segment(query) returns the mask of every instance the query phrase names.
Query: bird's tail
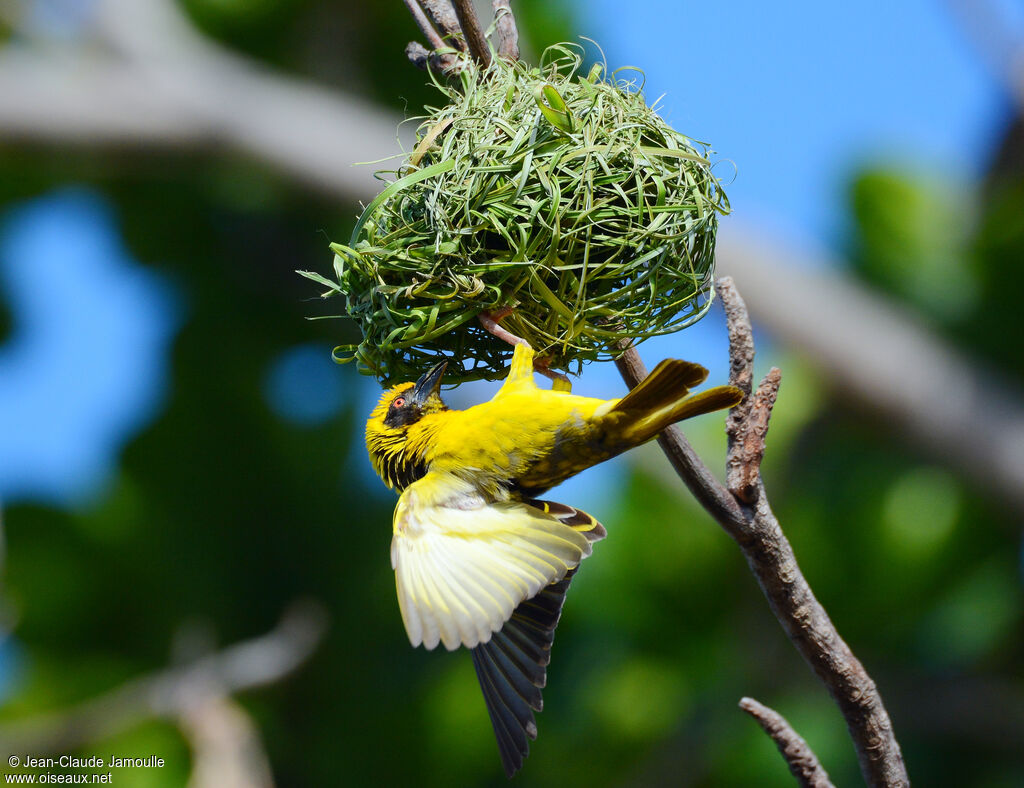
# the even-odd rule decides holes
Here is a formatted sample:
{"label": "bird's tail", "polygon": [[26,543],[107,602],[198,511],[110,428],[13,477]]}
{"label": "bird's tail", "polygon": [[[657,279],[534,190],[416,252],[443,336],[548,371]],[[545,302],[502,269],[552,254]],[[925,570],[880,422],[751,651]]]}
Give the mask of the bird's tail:
{"label": "bird's tail", "polygon": [[670,359],[663,361],[637,386],[611,409],[609,415],[618,413],[627,415],[617,433],[630,445],[638,445],[650,439],[670,425],[682,420],[710,412],[735,406],[743,397],[743,391],[733,386],[720,386],[689,396],[689,390],[706,380],[708,372],[704,367],[690,362]]}

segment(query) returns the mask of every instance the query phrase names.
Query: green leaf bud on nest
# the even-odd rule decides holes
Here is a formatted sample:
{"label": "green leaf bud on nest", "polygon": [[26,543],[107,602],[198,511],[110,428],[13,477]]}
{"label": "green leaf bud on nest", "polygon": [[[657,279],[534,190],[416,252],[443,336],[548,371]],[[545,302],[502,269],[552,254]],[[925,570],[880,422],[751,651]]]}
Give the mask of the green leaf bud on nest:
{"label": "green leaf bud on nest", "polygon": [[335,280],[311,276],[346,298],[347,314],[359,322],[364,341],[335,350],[337,360],[357,360],[360,370],[388,383],[415,379],[441,356],[449,357],[448,381],[502,378],[512,348],[484,330],[477,317],[481,312],[513,307],[501,326],[526,339],[554,368],[578,373],[583,362],[614,357],[622,339],[640,340],[678,330],[700,319],[710,305],[717,215],[728,213],[728,202],[708,160],[708,147],[673,130],[649,107],[633,82],[602,78],[600,65],[583,75],[580,47],[563,43],[546,50],[540,69],[496,57],[486,70],[468,63],[455,86],[436,83],[450,103],[429,111],[418,130],[418,143],[387,187],[362,212],[348,244],[333,244]]}

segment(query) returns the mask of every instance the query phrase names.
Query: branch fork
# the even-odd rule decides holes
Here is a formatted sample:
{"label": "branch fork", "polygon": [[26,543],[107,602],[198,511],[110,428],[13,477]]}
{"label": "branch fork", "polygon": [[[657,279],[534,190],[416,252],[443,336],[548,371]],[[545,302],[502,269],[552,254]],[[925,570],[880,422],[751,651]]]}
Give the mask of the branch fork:
{"label": "branch fork", "polygon": [[715,286],[726,313],[730,344],[730,383],[742,389],[746,395],[743,401],[730,412],[726,425],[728,444],[726,485],[731,494],[745,504],[753,504],[758,496],[760,477],[760,466],[765,452],[765,441],[771,415],[781,383],[781,370],[773,366],[756,389],[752,391],[754,348],[751,326],[745,305],[730,277],[722,277]]}
{"label": "branch fork", "polygon": [[[659,443],[683,481],[704,507],[739,545],[773,612],[797,650],[826,687],[844,716],[868,786],[910,786],[900,748],[876,685],[840,635],[803,576],[792,549],[767,501],[760,473],[769,421],[781,380],[781,372],[773,367],[754,391],[752,387],[754,352],[752,329],[746,307],[730,277],[718,279],[715,287],[725,309],[730,343],[730,381],[748,394],[730,413],[726,426],[728,441],[726,486],[705,467],[679,428],[669,428],[658,437]],[[779,714],[746,698],[741,704],[779,745],[781,753],[802,785],[824,788],[832,784],[811,751]],[[634,347],[627,347],[616,363],[627,385],[632,389],[647,373]]]}
{"label": "branch fork", "polygon": [[403,0],[430,47],[411,41],[406,48],[406,55],[413,64],[422,69],[432,68],[447,74],[456,73],[462,66],[466,57],[470,57],[486,69],[494,55],[511,60],[519,59],[518,34],[515,19],[510,7],[510,0],[492,0],[494,20],[492,27],[495,43],[493,47],[481,24],[471,0]]}

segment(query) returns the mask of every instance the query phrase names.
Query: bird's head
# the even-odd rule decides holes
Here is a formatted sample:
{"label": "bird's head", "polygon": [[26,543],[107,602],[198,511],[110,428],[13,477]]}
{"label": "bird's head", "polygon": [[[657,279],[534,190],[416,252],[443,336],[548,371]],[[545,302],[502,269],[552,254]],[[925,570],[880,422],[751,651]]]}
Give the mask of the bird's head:
{"label": "bird's head", "polygon": [[404,467],[422,461],[421,447],[409,447],[410,434],[415,431],[414,426],[424,417],[447,409],[440,395],[440,383],[448,362],[443,361],[435,365],[416,382],[400,384],[384,392],[366,424],[366,445],[372,463],[376,471],[389,486],[403,488],[411,482],[410,476],[419,476],[418,468]]}

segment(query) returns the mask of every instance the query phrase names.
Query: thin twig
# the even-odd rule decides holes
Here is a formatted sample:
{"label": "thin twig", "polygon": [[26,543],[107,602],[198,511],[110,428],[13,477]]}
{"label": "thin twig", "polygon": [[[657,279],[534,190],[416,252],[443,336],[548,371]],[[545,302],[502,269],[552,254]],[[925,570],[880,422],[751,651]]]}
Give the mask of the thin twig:
{"label": "thin twig", "polygon": [[445,44],[465,52],[466,45],[458,19],[449,0],[418,0],[421,6],[436,28],[442,32]]}
{"label": "thin twig", "polygon": [[[753,405],[752,386],[755,351],[752,328],[748,320],[741,319],[746,313],[746,304],[733,285],[731,277],[723,277],[718,280],[716,290],[726,315],[729,335],[730,359],[729,383],[743,390],[745,398],[730,411],[726,419],[726,431],[728,446],[726,469],[726,487],[735,495],[737,490],[744,489],[744,458],[738,448],[743,445],[746,436],[748,420]],[[750,504],[750,495],[740,495],[740,500]]]}
{"label": "thin twig", "polygon": [[406,45],[405,52],[407,58],[415,67],[425,70],[428,68],[430,51],[420,43],[416,41],[411,41]]}
{"label": "thin twig", "polygon": [[726,485],[730,492],[746,504],[752,504],[757,491],[761,461],[763,457],[768,424],[781,381],[781,371],[774,367],[752,394],[753,367],[755,355],[752,327],[748,318],[745,303],[735,287],[731,277],[720,277],[716,283],[716,291],[725,311],[730,345],[730,383],[742,389],[746,395],[743,401],[729,412],[726,422],[728,445],[726,468]]}
{"label": "thin twig", "polygon": [[732,493],[746,504],[753,503],[758,489],[761,462],[763,458],[770,417],[776,400],[781,382],[781,370],[774,366],[765,377],[752,397],[741,441],[731,447],[727,459],[727,485]]}
{"label": "thin twig", "polygon": [[[730,350],[730,370],[729,383],[740,388],[748,395],[752,392],[753,368],[755,349],[752,326],[742,318],[747,312],[746,304],[734,286],[731,277],[720,277],[716,283],[716,291],[726,315]],[[739,406],[730,413],[730,417],[744,411]]]}
{"label": "thin twig", "polygon": [[[742,402],[730,411],[726,421],[726,431],[730,449],[743,438],[744,423],[750,410],[755,352],[752,329],[748,321],[744,321],[738,317],[746,312],[746,305],[735,288],[730,277],[723,277],[718,280],[718,295],[726,315],[729,334],[730,362],[729,383],[741,389],[746,396]],[[731,490],[733,485],[727,482]]]}
{"label": "thin twig", "polygon": [[446,46],[444,42],[423,10],[417,0],[403,0],[406,6],[421,31],[430,45],[431,49],[436,50]]}
{"label": "thin twig", "polygon": [[[744,505],[714,477],[676,427],[659,434],[659,442],[680,477],[702,505],[739,545],[773,612],[798,651],[827,688],[843,714],[856,749],[864,778],[870,786],[909,786],[909,782],[898,743],[876,685],[839,634],[801,572],[790,545],[768,503],[761,481],[757,481],[753,506]],[[634,348],[629,347],[616,364],[630,389],[647,374]],[[736,307],[727,312],[730,339],[751,335],[749,318],[738,296],[730,302]],[[739,373],[749,368],[753,358],[744,342],[730,349],[731,367]],[[745,434],[749,424],[739,424],[737,435]],[[719,282],[720,292],[729,288],[730,282]]]}
{"label": "thin twig", "polygon": [[758,722],[761,727],[775,743],[797,781],[805,788],[834,788],[833,784],[816,756],[803,738],[799,736],[782,715],[770,708],[749,697],[743,697],[739,703],[740,707]]}
{"label": "thin twig", "polygon": [[520,55],[518,43],[518,32],[516,22],[510,6],[510,0],[492,0],[492,6],[495,22],[495,33],[497,37],[497,43],[496,50],[499,56],[511,60],[518,60]]}
{"label": "thin twig", "polygon": [[406,45],[405,53],[410,62],[415,66],[423,70],[432,69],[443,74],[449,75],[457,73],[463,66],[465,62],[463,58],[450,50],[430,51],[419,42],[413,41]]}
{"label": "thin twig", "polygon": [[413,65],[424,70],[432,68],[445,74],[451,74],[458,70],[462,60],[441,37],[417,0],[404,0],[405,4],[430,45],[429,49],[418,42],[410,42],[407,46],[405,52],[407,57]]}
{"label": "thin twig", "polygon": [[461,28],[470,52],[473,57],[485,69],[491,62],[491,55],[490,48],[479,22],[472,0],[452,0]]}

